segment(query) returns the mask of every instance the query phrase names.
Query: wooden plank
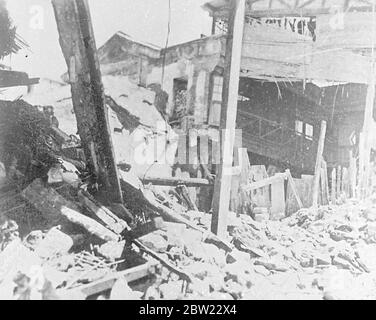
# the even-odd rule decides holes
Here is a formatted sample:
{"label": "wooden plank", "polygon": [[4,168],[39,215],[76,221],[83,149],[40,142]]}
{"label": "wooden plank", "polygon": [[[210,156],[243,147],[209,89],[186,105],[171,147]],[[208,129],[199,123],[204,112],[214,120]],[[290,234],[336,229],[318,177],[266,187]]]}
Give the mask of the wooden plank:
{"label": "wooden plank", "polygon": [[[350,7],[348,0],[332,0],[330,1],[322,0],[256,0],[254,1],[250,1],[246,11],[247,15],[254,17],[280,18],[293,16],[298,17],[306,17],[315,16],[332,13],[335,8],[344,12],[363,12],[372,10],[370,3],[372,1],[353,0]],[[211,16],[218,18],[222,18],[225,17],[228,11],[228,0],[212,0],[203,5],[204,9],[210,12]]]}
{"label": "wooden plank", "polygon": [[220,248],[228,252],[232,252],[232,247],[230,243],[213,233],[198,226],[194,223],[186,219],[179,214],[173,210],[165,206],[157,201],[152,195],[145,193],[142,201],[147,202],[147,206],[151,209],[159,213],[163,218],[165,220],[184,224],[189,227],[202,233],[203,235],[203,239],[215,244]]}
{"label": "wooden plank", "polygon": [[278,173],[273,176],[260,181],[254,182],[250,184],[244,188],[246,191],[250,191],[262,188],[273,184],[280,183],[280,182],[285,180],[288,178],[286,174],[287,173]]}
{"label": "wooden plank", "polygon": [[82,226],[90,233],[95,235],[105,241],[118,241],[120,237],[96,221],[80,213],[77,205],[61,196],[58,192],[51,188],[46,188],[40,179],[37,179],[22,191],[22,196],[39,211],[47,217],[56,220],[63,217],[74,223]]}
{"label": "wooden plank", "polygon": [[349,175],[350,193],[350,197],[356,197],[356,160],[353,155],[353,151],[351,149],[349,152]]}
{"label": "wooden plank", "polygon": [[151,176],[143,177],[141,175],[140,179],[143,183],[144,184],[150,184],[162,186],[175,186],[184,185],[188,187],[209,187],[213,186],[213,183],[206,179],[196,178],[192,178],[172,177],[168,177],[164,178],[160,177],[149,177]]}
{"label": "wooden plank", "polygon": [[373,63],[370,73],[370,82],[367,89],[366,105],[364,113],[364,120],[362,132],[363,141],[360,141],[359,146],[359,154],[362,155],[362,165],[360,168],[359,177],[360,193],[360,197],[363,199],[369,195],[370,191],[369,182],[370,174],[371,140],[371,136],[375,130],[374,125],[373,115],[375,95],[375,66]]}
{"label": "wooden plank", "polygon": [[357,184],[356,189],[358,199],[362,198],[362,193],[363,195],[362,189],[364,177],[364,168],[365,150],[365,146],[364,148],[365,142],[364,133],[360,131],[359,138],[359,155],[358,170],[357,174],[358,174],[357,180]]}
{"label": "wooden plank", "polygon": [[331,174],[331,203],[332,205],[336,204],[337,194],[336,182],[337,180],[336,168],[333,168]]}
{"label": "wooden plank", "polygon": [[275,181],[275,182],[271,184],[271,206],[270,210],[271,216],[270,215],[271,220],[279,220],[285,216],[286,203],[285,200],[285,188],[284,179],[280,179]]}
{"label": "wooden plank", "polygon": [[286,173],[289,185],[297,203],[298,203],[299,209],[303,208],[303,204],[299,196],[297,188],[294,180],[289,169],[288,169],[284,172]]}
{"label": "wooden plank", "polygon": [[106,226],[114,232],[119,234],[123,231],[129,227],[126,222],[115,215],[107,208],[103,206],[99,203],[87,192],[83,190],[78,190],[78,197],[82,205],[86,208],[106,224]]}
{"label": "wooden plank", "polygon": [[198,211],[200,210],[197,207],[195,202],[190,197],[188,188],[184,185],[181,185],[177,187],[176,190],[185,202],[186,203],[189,210]]}
{"label": "wooden plank", "polygon": [[107,116],[107,111],[103,86],[89,9],[87,0],[52,0],[53,6],[59,34],[60,45],[69,71],[73,105],[77,120],[78,132],[80,136],[88,166],[92,173],[96,177],[99,189],[105,193],[109,202],[123,203],[123,201],[109,126]]}
{"label": "wooden plank", "polygon": [[[250,193],[252,204],[253,202],[255,206],[260,207],[270,207],[270,188],[268,184],[267,186],[266,186],[262,188],[252,190],[251,195]],[[269,175],[264,165],[252,165],[250,169],[250,174],[249,181],[251,181],[251,183],[260,181],[268,178],[270,176]]]}
{"label": "wooden plank", "polygon": [[323,120],[321,123],[320,134],[318,144],[316,159],[315,170],[314,174],[313,191],[313,195],[312,206],[317,207],[318,205],[318,198],[319,186],[321,170],[321,166],[322,158],[324,147],[326,131],[326,125],[327,127],[326,121]]}
{"label": "wooden plank", "polygon": [[131,268],[111,274],[102,279],[96,281],[76,288],[65,291],[65,289],[57,290],[57,295],[60,296],[61,294],[65,297],[71,297],[76,295],[75,293],[77,292],[87,297],[95,295],[111,289],[118,279],[123,278],[129,283],[146,277],[154,272],[155,265],[149,262],[144,264]]}
{"label": "wooden plank", "polygon": [[326,205],[329,204],[330,196],[329,188],[328,173],[327,165],[326,161],[322,160],[322,164],[323,176],[322,174],[324,192],[325,196],[325,203]]}
{"label": "wooden plank", "polygon": [[160,254],[159,254],[148,248],[144,245],[138,240],[133,240],[133,242],[139,249],[152,257],[157,260],[165,267],[176,274],[183,280],[189,282],[195,282],[195,277],[176,266],[165,258],[165,257]]}
{"label": "wooden plank", "polygon": [[341,191],[342,181],[342,168],[341,166],[337,166],[336,174],[337,172],[336,185],[337,189],[336,190],[337,196],[338,198],[341,194],[342,190]]}
{"label": "wooden plank", "polygon": [[248,192],[246,192],[243,188],[249,184],[250,178],[250,172],[251,168],[248,155],[247,149],[243,148],[239,148],[237,153],[235,151],[235,159],[234,163],[240,167],[239,174],[232,176],[231,195],[230,208],[231,210],[240,214],[246,214],[250,212],[251,206],[251,198]]}
{"label": "wooden plank", "polygon": [[305,208],[311,207],[312,203],[312,193],[314,176],[312,175],[302,175],[301,177],[303,181],[303,185],[304,193],[300,192],[300,194],[303,204]]}
{"label": "wooden plank", "polygon": [[350,197],[349,178],[349,172],[348,168],[345,167],[343,168],[342,177],[343,191],[346,195],[347,199],[348,198]]}
{"label": "wooden plank", "polygon": [[219,132],[221,133],[221,157],[214,188],[213,203],[213,211],[211,227],[212,232],[218,235],[225,235],[227,227],[226,216],[229,209],[231,181],[231,175],[228,171],[232,165],[232,155],[234,146],[237,109],[242,45],[244,27],[245,7],[245,0],[232,0],[229,21],[228,34],[227,34],[222,97],[221,116]]}

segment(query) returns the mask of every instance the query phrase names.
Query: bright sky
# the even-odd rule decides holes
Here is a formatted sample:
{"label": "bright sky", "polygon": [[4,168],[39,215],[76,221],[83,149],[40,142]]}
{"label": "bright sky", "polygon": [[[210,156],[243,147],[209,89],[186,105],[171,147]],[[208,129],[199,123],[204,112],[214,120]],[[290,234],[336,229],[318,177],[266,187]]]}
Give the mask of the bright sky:
{"label": "bright sky", "polygon": [[[6,0],[8,9],[19,34],[30,46],[30,50],[24,50],[18,54],[4,59],[3,63],[9,65],[15,70],[25,71],[32,76],[58,79],[66,70],[66,65],[58,41],[58,34],[51,2],[50,0]],[[99,47],[115,33],[120,30],[139,40],[149,42],[163,47],[166,41],[168,14],[168,0],[89,0],[90,7],[97,47]],[[171,31],[169,43],[171,45],[199,38],[200,34],[210,34],[211,20],[206,12],[201,9],[201,5],[207,1],[204,0],[171,0]]]}

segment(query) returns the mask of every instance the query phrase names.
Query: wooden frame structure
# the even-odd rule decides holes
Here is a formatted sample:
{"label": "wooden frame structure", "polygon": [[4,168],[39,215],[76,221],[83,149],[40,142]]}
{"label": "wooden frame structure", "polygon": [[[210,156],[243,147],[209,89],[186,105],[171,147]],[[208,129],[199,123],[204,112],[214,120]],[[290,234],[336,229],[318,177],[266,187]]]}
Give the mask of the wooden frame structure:
{"label": "wooden frame structure", "polygon": [[[367,12],[372,11],[372,6],[371,1],[353,0],[332,0],[328,1],[316,0],[247,0],[246,5],[246,14],[255,17],[272,17],[295,16],[312,16],[340,12],[350,12],[354,11],[359,12]],[[230,0],[213,0],[203,5],[203,9],[209,12],[213,17],[222,18],[226,18],[230,9]]]}

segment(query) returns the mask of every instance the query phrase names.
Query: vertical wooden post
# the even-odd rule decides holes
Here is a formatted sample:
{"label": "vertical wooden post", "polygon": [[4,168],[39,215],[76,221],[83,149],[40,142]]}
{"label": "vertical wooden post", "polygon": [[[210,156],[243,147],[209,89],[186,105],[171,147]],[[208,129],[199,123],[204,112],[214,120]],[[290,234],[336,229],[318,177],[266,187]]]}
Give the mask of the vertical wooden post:
{"label": "vertical wooden post", "polygon": [[336,192],[337,191],[336,184],[337,177],[336,172],[336,168],[333,168],[331,174],[331,204],[334,205],[336,204],[336,197],[337,199]]}
{"label": "vertical wooden post", "polygon": [[288,168],[285,172],[287,176],[288,182],[296,200],[298,204],[300,210],[301,209],[303,208],[303,204],[299,196],[297,188],[294,180],[289,169]]}
{"label": "vertical wooden post", "polygon": [[337,197],[340,197],[342,191],[341,186],[342,188],[342,168],[339,164],[339,166],[337,166],[337,187],[336,194],[337,192]]}
{"label": "vertical wooden post", "polygon": [[317,208],[318,202],[318,196],[320,179],[322,162],[322,158],[324,149],[326,130],[327,125],[326,121],[323,120],[321,123],[320,134],[319,138],[318,145],[316,160],[314,176],[313,188],[313,192],[312,197],[313,197],[313,201],[312,205]]}
{"label": "vertical wooden post", "polygon": [[323,205],[327,205],[329,202],[329,193],[328,189],[329,189],[328,185],[327,172],[327,166],[325,161],[323,160],[322,159],[321,174],[320,180],[321,184],[321,200],[322,200],[321,204]]}
{"label": "vertical wooden post", "polygon": [[280,179],[279,181],[275,181],[275,182],[271,184],[271,220],[279,220],[285,216],[286,206],[285,197],[285,183],[284,179]]}
{"label": "vertical wooden post", "polygon": [[221,154],[220,165],[218,166],[217,177],[215,184],[213,198],[213,213],[211,227],[212,232],[218,235],[224,235],[227,227],[226,216],[229,209],[231,179],[231,175],[228,171],[232,165],[230,159],[226,159],[226,154],[230,154],[230,158],[232,158],[233,149],[235,137],[235,131],[240,70],[242,43],[244,30],[245,8],[245,0],[231,0],[230,13],[226,46],[226,51],[224,71],[220,127],[221,145]]}
{"label": "vertical wooden post", "polygon": [[234,163],[238,163],[239,167],[239,173],[233,176],[232,175],[231,192],[230,209],[235,212],[244,214],[249,213],[252,204],[250,194],[244,190],[244,186],[248,186],[250,179],[250,170],[251,168],[247,150],[246,148],[240,148],[235,152],[234,159]]}
{"label": "vertical wooden post", "polygon": [[365,156],[364,143],[365,145],[364,138],[364,133],[362,132],[360,132],[359,137],[359,154],[358,169],[357,176],[358,174],[357,184],[357,188],[356,186],[357,192],[357,197],[360,199],[362,196],[362,191],[364,172],[364,162]]}
{"label": "vertical wooden post", "polygon": [[73,105],[77,120],[78,132],[82,142],[87,163],[100,189],[110,202],[122,203],[122,196],[110,131],[108,123],[108,116],[96,47],[88,4],[86,0],[52,0],[59,36],[60,45],[68,67],[70,79]]}
{"label": "vertical wooden post", "polygon": [[346,195],[347,198],[350,198],[349,180],[349,173],[348,168],[344,167],[343,166],[342,175],[343,190]]}
{"label": "vertical wooden post", "polygon": [[353,151],[351,150],[350,149],[349,156],[349,175],[350,193],[350,197],[355,197],[356,195],[355,191],[356,187],[356,160],[353,155]]}
{"label": "vertical wooden post", "polygon": [[370,71],[370,77],[369,84],[367,89],[366,104],[364,114],[364,121],[360,139],[359,144],[359,187],[358,185],[360,199],[366,197],[369,190],[370,161],[370,155],[371,151],[370,138],[372,131],[374,125],[373,114],[375,95],[375,63],[374,58],[372,62],[372,67]]}

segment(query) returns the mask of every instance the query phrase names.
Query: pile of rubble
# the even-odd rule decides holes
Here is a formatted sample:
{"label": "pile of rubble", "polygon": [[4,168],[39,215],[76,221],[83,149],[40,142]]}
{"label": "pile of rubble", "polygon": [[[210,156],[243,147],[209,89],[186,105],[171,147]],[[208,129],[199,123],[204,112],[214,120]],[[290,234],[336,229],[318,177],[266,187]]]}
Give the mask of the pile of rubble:
{"label": "pile of rubble", "polygon": [[238,215],[229,211],[227,236],[221,238],[210,232],[211,215],[192,209],[193,203],[181,184],[175,188],[160,188],[150,185],[144,186],[133,171],[119,169],[125,207],[102,203],[91,184],[85,164],[77,150],[81,147],[78,140],[67,144],[66,138],[42,111],[23,102],[5,102],[0,110],[9,118],[1,124],[7,134],[14,133],[8,140],[1,140],[0,149],[7,176],[0,186],[0,290],[2,299],[85,299],[89,298],[106,299],[323,299],[374,298],[376,271],[376,202],[373,198],[361,203],[350,200],[341,205],[302,210],[280,221],[256,220],[246,214]]}
{"label": "pile of rubble", "polygon": [[[1,224],[0,279],[3,297],[25,299],[87,298],[80,288],[113,276],[113,284],[97,294],[102,299],[319,299],[373,299],[375,295],[376,265],[376,206],[370,199],[366,204],[350,200],[343,205],[313,209],[303,209],[285,220],[257,222],[247,215],[237,216],[229,211],[228,237],[222,243],[229,243],[230,249],[213,240],[209,230],[210,214],[186,210],[175,213],[183,219],[180,223],[161,220],[151,228],[134,236],[133,240],[127,235],[115,239],[98,240],[91,230],[82,229],[68,232],[69,226],[53,227],[48,230],[35,230],[20,239],[16,222],[7,219]],[[134,262],[138,259],[142,262],[135,267],[147,262],[150,267],[144,282],[135,286],[120,274],[131,267],[126,260]]]}
{"label": "pile of rubble", "polygon": [[[214,245],[203,241],[202,234],[188,229],[184,225],[168,223],[165,230],[157,231],[141,238],[146,245],[161,253],[176,266],[194,279],[188,286],[178,276],[174,276],[166,269],[160,271],[156,282],[150,286],[143,297],[147,299],[374,299],[375,295],[376,268],[375,233],[376,205],[371,201],[364,204],[355,201],[350,201],[340,206],[324,207],[317,209],[304,209],[282,221],[267,221],[260,223],[245,215],[238,217],[230,211],[229,236],[234,246],[231,252],[226,252]],[[206,220],[207,214],[191,212],[191,216],[195,221]]]}

